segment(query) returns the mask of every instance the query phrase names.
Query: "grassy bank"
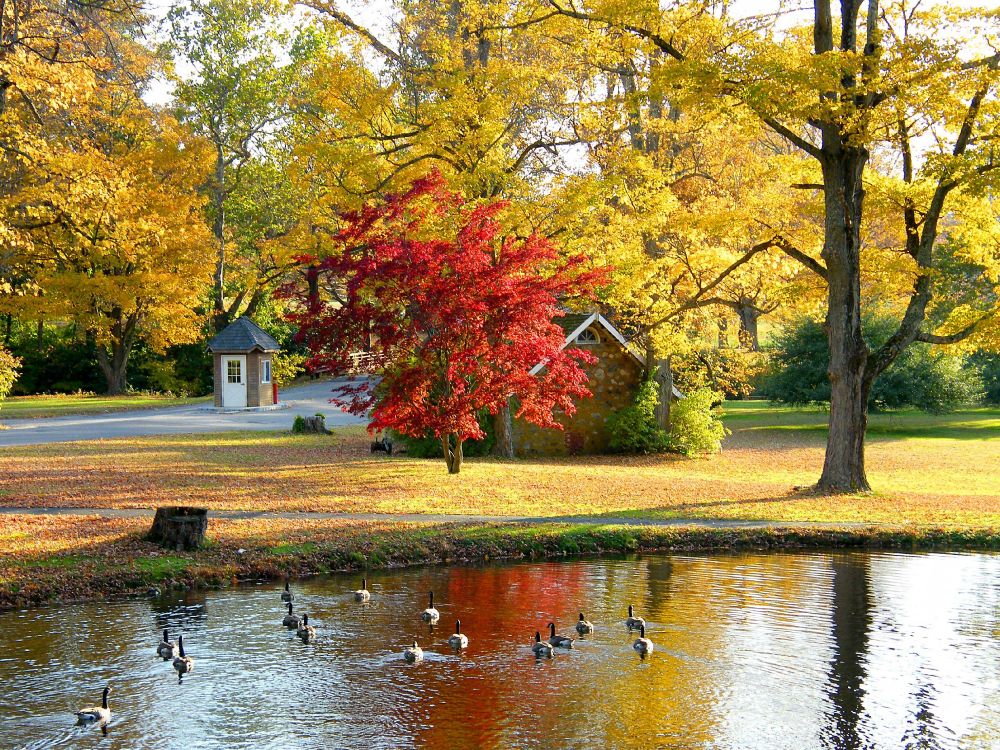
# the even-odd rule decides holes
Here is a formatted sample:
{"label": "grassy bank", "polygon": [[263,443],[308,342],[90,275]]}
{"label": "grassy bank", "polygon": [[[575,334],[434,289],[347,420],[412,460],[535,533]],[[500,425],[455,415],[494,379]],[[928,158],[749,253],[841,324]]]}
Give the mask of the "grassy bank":
{"label": "grassy bank", "polygon": [[889,527],[841,529],[794,528],[740,529],[562,524],[402,524],[280,520],[211,520],[208,544],[196,553],[171,553],[143,540],[149,519],[6,515],[0,537],[0,608],[36,605],[43,603],[144,594],[149,587],[230,585],[242,580],[270,579],[356,569],[403,566],[425,563],[460,563],[598,553],[626,553],[668,551],[858,547],[909,549],[950,547],[1000,549],[1000,531]]}
{"label": "grassy bank", "polygon": [[120,396],[88,395],[84,394],[56,394],[6,398],[0,405],[0,419],[45,418],[77,415],[110,413],[129,410],[163,408],[207,401],[209,397],[185,398],[153,394],[128,394]]}
{"label": "grassy bank", "polygon": [[970,409],[940,417],[910,412],[874,416],[866,457],[874,494],[823,498],[793,488],[814,484],[822,468],[826,416],[819,410],[787,409],[753,403],[728,405],[727,422],[732,432],[721,455],[692,460],[669,456],[623,457],[608,456],[508,461],[475,458],[466,462],[460,475],[449,477],[441,461],[371,455],[363,429],[337,430],[334,436],[297,436],[275,433],[225,433],[212,435],[168,436],[7,448],[0,480],[0,506],[146,507],[183,502],[220,509],[559,516],[580,515],[905,524],[1000,529],[1000,487],[994,467],[1000,464],[1000,409]]}

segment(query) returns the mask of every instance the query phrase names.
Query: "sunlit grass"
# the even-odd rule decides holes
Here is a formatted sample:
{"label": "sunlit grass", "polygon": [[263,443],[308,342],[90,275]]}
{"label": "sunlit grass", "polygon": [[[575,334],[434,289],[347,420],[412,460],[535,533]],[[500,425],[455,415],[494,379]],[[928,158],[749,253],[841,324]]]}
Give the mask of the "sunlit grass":
{"label": "sunlit grass", "polygon": [[57,394],[53,395],[28,396],[7,398],[0,403],[0,419],[41,418],[86,414],[109,413],[134,409],[161,408],[208,401],[208,397],[184,398],[151,394],[128,394],[120,396],[102,396],[75,394]]}
{"label": "sunlit grass", "polygon": [[408,513],[446,513],[556,517],[585,515],[945,525],[982,528],[1000,526],[1000,409],[970,409],[942,416],[910,412],[873,415],[867,454],[868,473],[876,493],[851,497],[819,497],[794,488],[811,487],[821,472],[825,439],[825,415],[818,409],[793,409],[752,402],[727,404],[727,423],[732,431],[721,455],[692,460],[669,456],[629,457],[587,457],[509,461],[470,458],[459,476],[448,476],[442,461],[370,455],[363,429],[338,430],[333,437],[259,433],[148,437],[7,449],[0,481],[0,503],[21,506],[148,507],[164,504],[189,503],[219,509]]}

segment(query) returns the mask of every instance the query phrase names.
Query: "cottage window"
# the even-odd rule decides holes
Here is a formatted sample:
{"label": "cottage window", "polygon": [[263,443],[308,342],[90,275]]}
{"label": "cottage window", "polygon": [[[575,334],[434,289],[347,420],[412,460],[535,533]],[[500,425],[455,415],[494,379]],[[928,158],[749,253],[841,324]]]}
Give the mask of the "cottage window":
{"label": "cottage window", "polygon": [[577,337],[575,343],[578,345],[593,345],[599,343],[599,338],[596,332],[589,328],[580,333]]}
{"label": "cottage window", "polygon": [[263,360],[262,364],[261,379],[261,383],[265,384],[269,384],[271,381],[271,360]]}
{"label": "cottage window", "polygon": [[242,384],[241,361],[236,359],[231,359],[227,361],[227,382],[233,384]]}

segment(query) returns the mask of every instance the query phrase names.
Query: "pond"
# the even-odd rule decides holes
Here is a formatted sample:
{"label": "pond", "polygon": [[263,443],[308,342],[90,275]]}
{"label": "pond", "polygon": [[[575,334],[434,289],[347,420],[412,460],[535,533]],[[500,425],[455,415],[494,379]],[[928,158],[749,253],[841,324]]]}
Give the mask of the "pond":
{"label": "pond", "polygon": [[[1000,556],[988,554],[757,553],[599,558],[475,567],[433,567],[369,573],[370,603],[357,603],[349,593],[360,585],[360,576],[334,576],[293,583],[296,607],[317,627],[317,640],[306,645],[280,625],[284,612],[277,584],[171,594],[154,599],[0,612],[0,715],[4,720],[1,747],[198,748],[733,748],[1000,748]],[[535,659],[528,643],[552,619],[568,634],[582,609],[597,631],[549,659]],[[154,654],[162,628],[181,634],[196,669],[182,680]],[[112,684],[112,719],[107,728],[73,726],[77,707],[99,703],[104,684]],[[646,620],[656,651],[641,660],[623,623],[630,602]],[[432,589],[442,620],[432,631],[418,617]],[[458,617],[471,642],[460,655],[445,644]],[[415,638],[426,651],[423,662],[404,663],[401,650]]]}

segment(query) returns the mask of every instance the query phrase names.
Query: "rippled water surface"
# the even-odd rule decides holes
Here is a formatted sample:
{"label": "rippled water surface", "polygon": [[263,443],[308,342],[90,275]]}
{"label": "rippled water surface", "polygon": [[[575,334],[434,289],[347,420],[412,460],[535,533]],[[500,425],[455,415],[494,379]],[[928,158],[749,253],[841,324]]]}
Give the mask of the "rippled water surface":
{"label": "rippled water surface", "polygon": [[[897,554],[844,553],[669,556],[409,570],[370,574],[371,603],[356,604],[350,594],[360,580],[339,575],[295,584],[296,606],[318,628],[317,642],[305,645],[280,626],[283,613],[276,585],[168,595],[160,599],[0,612],[0,747],[209,748],[630,748],[1000,748],[1000,556],[980,554]],[[581,608],[598,630],[550,660],[536,660],[527,645],[552,618],[568,634]],[[183,635],[196,670],[182,681],[154,653],[163,627]],[[74,727],[74,710],[98,701],[104,684],[111,683],[113,719],[107,729]],[[630,602],[645,619],[657,650],[644,661],[633,651],[623,620]],[[443,618],[432,633],[418,618],[431,588]],[[445,645],[457,617],[472,642],[460,656]],[[415,637],[425,649],[426,661],[410,666],[401,660],[402,647]]]}

